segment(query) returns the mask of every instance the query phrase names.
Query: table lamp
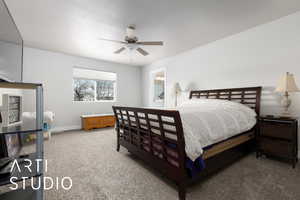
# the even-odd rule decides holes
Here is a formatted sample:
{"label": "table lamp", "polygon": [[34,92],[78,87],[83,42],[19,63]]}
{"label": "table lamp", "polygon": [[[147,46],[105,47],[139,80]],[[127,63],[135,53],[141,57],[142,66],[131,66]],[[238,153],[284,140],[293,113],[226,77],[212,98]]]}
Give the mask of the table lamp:
{"label": "table lamp", "polygon": [[175,97],[175,106],[176,108],[178,101],[177,103],[178,99],[177,99],[180,94],[181,94],[182,90],[179,83],[177,81],[174,86],[174,90],[173,90]]}
{"label": "table lamp", "polygon": [[288,72],[283,76],[282,76],[277,87],[275,91],[284,93],[283,100],[282,98],[281,104],[282,104],[284,108],[284,112],[281,114],[284,116],[290,116],[289,109],[289,108],[291,104],[291,100],[289,97],[289,93],[294,92],[298,92],[300,91],[297,86],[294,78],[293,74],[292,74]]}

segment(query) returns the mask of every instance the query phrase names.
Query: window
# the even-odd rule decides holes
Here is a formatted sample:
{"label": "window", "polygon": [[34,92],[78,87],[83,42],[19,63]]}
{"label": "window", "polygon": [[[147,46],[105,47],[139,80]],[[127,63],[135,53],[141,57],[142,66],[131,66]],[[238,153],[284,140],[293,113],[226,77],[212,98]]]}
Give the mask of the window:
{"label": "window", "polygon": [[73,68],[73,100],[76,101],[115,101],[116,97],[116,85],[117,77],[116,73],[92,70],[77,68]]}
{"label": "window", "polygon": [[163,105],[165,100],[165,70],[161,70],[163,69],[156,71],[152,72],[151,80],[152,90],[151,88],[152,92],[153,102],[158,103]]}

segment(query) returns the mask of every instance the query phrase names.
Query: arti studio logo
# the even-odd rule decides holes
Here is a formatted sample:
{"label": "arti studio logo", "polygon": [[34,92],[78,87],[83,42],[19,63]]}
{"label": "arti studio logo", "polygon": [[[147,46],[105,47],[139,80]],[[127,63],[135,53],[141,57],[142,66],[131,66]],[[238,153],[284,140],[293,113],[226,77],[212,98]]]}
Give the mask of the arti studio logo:
{"label": "arti studio logo", "polygon": [[[35,178],[31,177],[16,177],[12,176],[10,179],[10,182],[13,186],[10,187],[11,190],[18,190],[20,186],[20,185],[16,183],[22,180],[21,188],[25,190],[26,186],[26,180],[30,180],[30,185],[34,190],[38,190],[42,188],[45,190],[50,190],[54,189],[57,190],[61,189],[66,190],[70,190],[72,187],[72,183],[73,185],[72,179],[69,177],[61,177],[63,178],[55,177],[51,177],[43,176],[43,178],[39,177]],[[20,163],[20,160],[16,159],[15,159],[12,166],[10,171],[11,173],[15,172],[16,169],[18,173],[23,174],[37,172],[37,174],[40,174],[42,170],[40,170],[42,162],[45,166],[45,172],[47,172],[48,166],[48,162],[47,160],[39,159],[32,160],[30,159],[23,159]],[[33,180],[36,179],[36,181]]]}

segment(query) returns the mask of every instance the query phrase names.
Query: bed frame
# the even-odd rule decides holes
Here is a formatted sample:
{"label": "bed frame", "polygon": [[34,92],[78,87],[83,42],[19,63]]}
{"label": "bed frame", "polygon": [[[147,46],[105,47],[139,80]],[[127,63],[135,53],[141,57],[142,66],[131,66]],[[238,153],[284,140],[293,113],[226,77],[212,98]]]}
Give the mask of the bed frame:
{"label": "bed frame", "polygon": [[[126,107],[113,106],[113,110],[116,118],[117,146],[117,152],[122,145],[130,152],[146,162],[151,166],[157,169],[164,175],[176,183],[180,200],[185,200],[186,192],[186,187],[190,184],[196,182],[203,177],[227,166],[251,151],[254,146],[254,138],[256,130],[256,126],[252,129],[233,138],[217,144],[207,150],[205,150],[202,157],[205,161],[206,168],[195,176],[191,177],[188,173],[185,166],[186,159],[184,135],[182,124],[179,112],[174,110],[166,110]],[[248,106],[255,110],[259,116],[260,110],[261,87],[248,87],[246,88],[216,89],[212,90],[199,90],[190,92],[190,99],[196,98],[217,99],[222,99],[239,102]],[[168,153],[169,143],[176,144],[176,149],[177,157]],[[158,137],[162,148],[157,149],[157,139]],[[170,161],[176,161],[177,166],[172,165]],[[145,140],[149,142],[146,145],[144,142]],[[159,150],[160,156],[156,155]],[[145,150],[145,144],[148,150]]]}

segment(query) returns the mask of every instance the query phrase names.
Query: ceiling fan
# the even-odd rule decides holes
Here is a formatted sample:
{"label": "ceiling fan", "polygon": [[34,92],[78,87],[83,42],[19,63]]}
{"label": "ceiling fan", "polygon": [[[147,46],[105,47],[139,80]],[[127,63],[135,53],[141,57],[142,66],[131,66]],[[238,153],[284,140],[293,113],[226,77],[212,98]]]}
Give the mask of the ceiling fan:
{"label": "ceiling fan", "polygon": [[163,41],[138,41],[138,37],[134,35],[135,29],[135,25],[129,25],[126,29],[126,35],[124,41],[112,40],[100,38],[100,40],[101,40],[118,43],[120,44],[124,44],[124,46],[114,52],[115,54],[119,54],[125,50],[126,48],[132,51],[135,50],[137,51],[144,56],[146,56],[150,54],[139,46],[143,46],[150,45],[162,46],[163,45]]}

